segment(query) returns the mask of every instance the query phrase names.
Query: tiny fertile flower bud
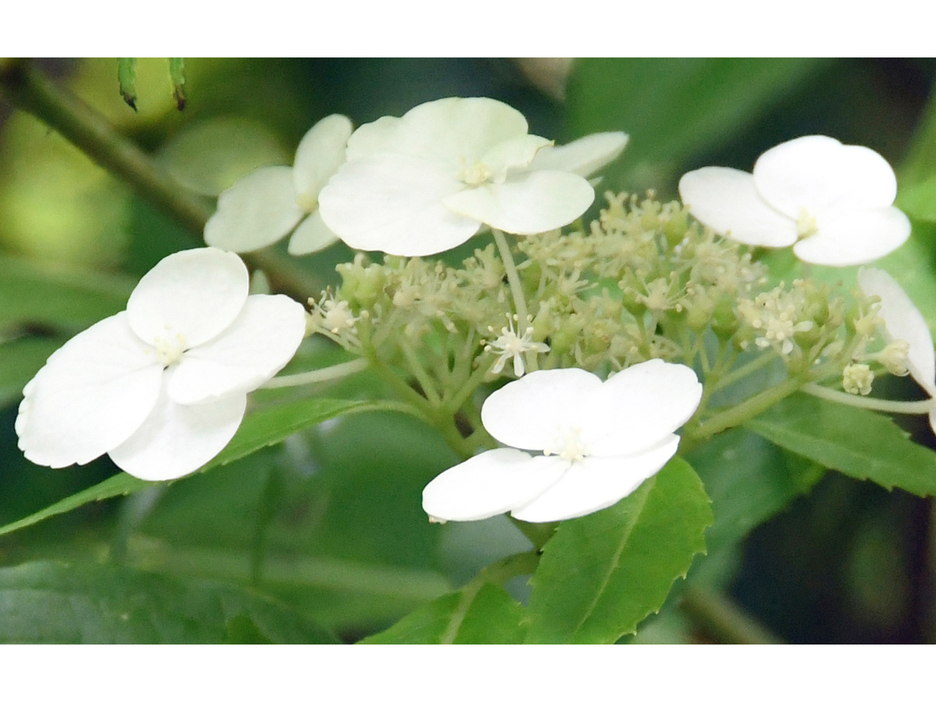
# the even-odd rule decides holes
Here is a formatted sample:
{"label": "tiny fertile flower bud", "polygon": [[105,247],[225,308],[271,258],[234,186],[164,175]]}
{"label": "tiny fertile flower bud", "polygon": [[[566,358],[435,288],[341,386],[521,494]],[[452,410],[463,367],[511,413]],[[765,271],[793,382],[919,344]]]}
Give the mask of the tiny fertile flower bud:
{"label": "tiny fertile flower bud", "polygon": [[888,372],[894,375],[901,376],[909,374],[908,357],[910,346],[906,341],[897,339],[892,341],[877,355],[877,359],[884,365]]}
{"label": "tiny fertile flower bud", "polygon": [[843,389],[850,394],[861,395],[868,395],[871,391],[871,387],[874,376],[867,364],[850,364],[843,369]]}

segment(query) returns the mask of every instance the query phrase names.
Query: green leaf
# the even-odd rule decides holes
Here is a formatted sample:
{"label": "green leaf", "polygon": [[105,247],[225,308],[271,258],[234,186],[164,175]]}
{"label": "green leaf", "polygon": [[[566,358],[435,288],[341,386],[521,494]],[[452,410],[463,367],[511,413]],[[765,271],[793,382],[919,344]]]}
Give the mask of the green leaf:
{"label": "green leaf", "polygon": [[790,94],[807,77],[832,64],[812,59],[708,59],[586,59],[575,62],[568,87],[567,118],[569,137],[580,137],[590,133],[611,130],[623,130],[632,137],[624,154],[608,172],[608,178],[620,177],[626,187],[659,187],[665,184],[662,172],[700,151],[725,142],[763,115],[774,103]]}
{"label": "green leaf", "polygon": [[134,285],[133,280],[99,272],[67,270],[47,263],[40,264],[31,260],[0,254],[0,329],[30,323],[43,323],[68,329],[84,328],[124,309]]}
{"label": "green leaf", "polygon": [[530,627],[527,643],[610,643],[636,630],[637,624],[651,613],[659,610],[676,579],[686,575],[695,554],[705,552],[703,532],[713,521],[709,500],[698,476],[683,459],[676,457],[632,494],[612,507],[581,518],[563,522],[544,548],[541,562],[532,579],[532,594],[529,607]]}
{"label": "green leaf", "polygon": [[137,58],[118,58],[118,78],[120,94],[124,101],[135,111],[137,111],[136,101],[137,97],[136,88],[136,72]]}
{"label": "green leaf", "polygon": [[[250,577],[252,559],[260,557],[264,590],[352,640],[384,629],[404,615],[454,590],[450,581],[439,571],[438,543],[449,528],[429,523],[420,501],[421,491],[432,478],[459,460],[437,431],[424,422],[403,413],[371,412],[343,417],[338,422],[294,435],[289,442],[260,451],[221,470],[213,470],[173,484],[137,530],[146,536],[137,555],[152,564],[154,543],[160,542],[160,571],[244,582]],[[255,552],[258,534],[262,534],[262,555]],[[136,551],[132,540],[129,549],[131,559]]]}
{"label": "green leaf", "polygon": [[514,600],[501,588],[491,583],[471,584],[458,592],[447,595],[411,613],[382,633],[363,639],[362,644],[507,644],[522,643],[525,631],[522,621],[525,614],[525,608]]}
{"label": "green leaf", "polygon": [[795,454],[791,454],[754,433],[743,428],[735,428],[714,437],[687,456],[700,478],[712,502],[715,524],[704,534],[709,555],[736,544],[752,529],[784,509],[794,498],[809,491],[824,473],[823,469],[814,463]]}
{"label": "green leaf", "polygon": [[187,99],[184,88],[185,84],[184,58],[169,58],[169,66],[170,79],[173,90],[173,95],[178,110],[182,111],[186,105]]}
{"label": "green leaf", "polygon": [[272,599],[229,584],[194,580],[187,581],[111,565],[33,562],[0,570],[0,643],[215,643],[267,641],[277,643],[337,643],[335,637],[297,612]]}
{"label": "green leaf", "polygon": [[744,426],[785,449],[857,479],[870,480],[888,489],[897,487],[919,496],[936,495],[936,453],[909,440],[908,435],[885,416],[867,410],[826,402],[812,396],[797,394],[787,398],[757,417],[746,422]]}
{"label": "green leaf", "polygon": [[[200,472],[237,460],[263,448],[282,441],[299,430],[347,413],[363,411],[374,408],[374,404],[364,401],[339,400],[328,398],[307,398],[299,401],[276,405],[258,410],[247,415],[234,438],[216,457],[202,468]],[[27,517],[0,528],[0,536],[37,523],[50,517],[68,512],[91,502],[128,495],[153,484],[133,477],[128,474],[122,473],[73,495]]]}

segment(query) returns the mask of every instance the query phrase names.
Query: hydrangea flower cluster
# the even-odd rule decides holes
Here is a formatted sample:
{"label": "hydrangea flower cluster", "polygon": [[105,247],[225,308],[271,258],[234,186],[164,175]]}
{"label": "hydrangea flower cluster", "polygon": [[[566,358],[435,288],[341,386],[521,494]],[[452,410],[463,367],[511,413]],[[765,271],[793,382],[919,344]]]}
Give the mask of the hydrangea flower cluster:
{"label": "hydrangea flower cluster", "polygon": [[[467,459],[434,479],[424,491],[424,509],[436,521],[481,519],[506,512],[523,521],[548,522],[573,518],[608,507],[629,494],[674,456],[683,434],[732,427],[721,391],[769,361],[787,374],[790,388],[835,380],[851,395],[868,395],[876,370],[911,375],[936,397],[936,364],[927,325],[897,285],[881,271],[863,270],[851,299],[806,279],[772,287],[749,246],[790,246],[804,262],[839,266],[868,262],[898,247],[910,235],[908,219],[892,206],[897,186],[892,170],[876,152],[817,135],[796,139],[762,154],[751,174],[720,167],[686,173],[679,185],[684,204],[609,192],[598,219],[586,226],[579,221],[595,198],[590,176],[622,152],[628,137],[619,132],[592,135],[561,147],[532,134],[519,111],[489,98],[446,98],[353,129],[349,119],[333,114],[316,124],[300,142],[293,167],[259,168],[222,194],[204,233],[210,248],[173,254],[142,278],[124,311],[69,340],[26,387],[16,427],[28,459],[54,467],[86,462],[106,453],[124,470],[143,479],[172,479],[199,469],[226,445],[244,417],[247,395],[285,367],[306,333],[319,333],[363,358],[347,367],[372,367]],[[289,253],[311,253],[339,239],[360,252],[338,268],[343,284],[310,301],[310,314],[286,296],[248,295],[247,269],[233,252],[265,247],[292,232]],[[477,248],[458,267],[420,258],[454,248],[477,235]],[[486,385],[511,381],[485,396]],[[756,391],[745,406],[760,408]]]}

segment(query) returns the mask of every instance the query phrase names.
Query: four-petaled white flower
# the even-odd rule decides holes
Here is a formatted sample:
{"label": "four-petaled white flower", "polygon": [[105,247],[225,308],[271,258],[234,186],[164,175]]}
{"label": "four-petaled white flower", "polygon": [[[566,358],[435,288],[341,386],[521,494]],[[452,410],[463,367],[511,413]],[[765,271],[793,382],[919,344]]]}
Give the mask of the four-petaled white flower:
{"label": "four-petaled white flower", "polygon": [[[936,355],[929,328],[922,314],[899,284],[886,271],[870,268],[863,268],[858,270],[858,284],[865,295],[879,297],[881,301],[878,315],[884,322],[885,337],[888,341],[902,340],[908,345],[905,365],[911,376],[929,395],[936,398]],[[936,408],[928,413],[931,426],[936,433]]]}
{"label": "four-petaled white flower", "polygon": [[679,182],[680,196],[695,218],[719,233],[741,243],[769,247],[792,246],[796,256],[809,263],[834,266],[847,266],[871,262],[893,251],[906,241],[910,233],[910,222],[900,210],[892,206],[898,189],[894,172],[880,155],[866,147],[842,144],[831,137],[812,135],[785,142],[763,153],[754,165],[753,174],[730,168],[708,167],[686,173]]}
{"label": "four-petaled white flower", "polygon": [[208,245],[235,252],[253,251],[274,243],[293,231],[287,250],[292,255],[308,254],[325,248],[339,239],[323,222],[318,207],[318,197],[323,186],[345,161],[345,147],[353,129],[350,121],[346,116],[334,114],[322,119],[307,132],[298,146],[293,167],[277,166],[259,168],[242,178],[219,196],[216,212],[206,224],[204,231],[205,240]]}
{"label": "four-petaled white flower", "polygon": [[271,378],[291,359],[305,335],[305,311],[300,304],[282,295],[248,295],[249,275],[238,255],[210,248],[181,251],[165,258],[143,277],[129,298],[127,310],[101,321],[77,335],[49,357],[47,363],[26,386],[15,425],[20,447],[31,462],[56,468],[85,463],[106,453],[125,471],[144,480],[171,480],[195,471],[216,455],[231,440],[245,413],[247,394]]}
{"label": "four-petaled white flower", "polygon": [[424,256],[448,250],[468,240],[483,224],[512,234],[534,234],[563,227],[582,215],[594,199],[594,190],[585,177],[617,157],[626,144],[627,136],[620,132],[595,134],[559,148],[544,138],[529,134],[527,122],[521,112],[490,98],[446,98],[417,106],[401,117],[384,117],[358,128],[348,141],[347,160],[320,193],[322,220],[350,247],[406,256]]}
{"label": "four-petaled white flower", "polygon": [[[515,518],[531,522],[548,522],[577,517],[606,508],[634,491],[644,480],[653,475],[676,453],[679,437],[673,432],[689,420],[700,402],[702,387],[692,369],[655,359],[625,369],[604,382],[592,373],[576,368],[535,371],[489,395],[482,408],[482,424],[494,438],[512,448],[500,448],[481,453],[437,476],[423,491],[423,508],[434,521],[466,521],[482,519],[509,511]],[[533,456],[528,451],[543,452]]]}

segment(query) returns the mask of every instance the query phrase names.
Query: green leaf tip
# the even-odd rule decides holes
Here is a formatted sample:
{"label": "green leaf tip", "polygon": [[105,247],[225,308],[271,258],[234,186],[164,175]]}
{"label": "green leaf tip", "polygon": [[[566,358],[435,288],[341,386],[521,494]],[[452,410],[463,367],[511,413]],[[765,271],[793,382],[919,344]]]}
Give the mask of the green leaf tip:
{"label": "green leaf tip", "polygon": [[136,58],[118,58],[118,78],[120,94],[124,101],[136,112],[138,111],[136,103],[137,98],[136,89]]}
{"label": "green leaf tip", "polygon": [[178,110],[182,111],[185,107],[187,100],[185,89],[184,59],[180,58],[169,58],[169,67],[170,79],[172,84],[173,94]]}

